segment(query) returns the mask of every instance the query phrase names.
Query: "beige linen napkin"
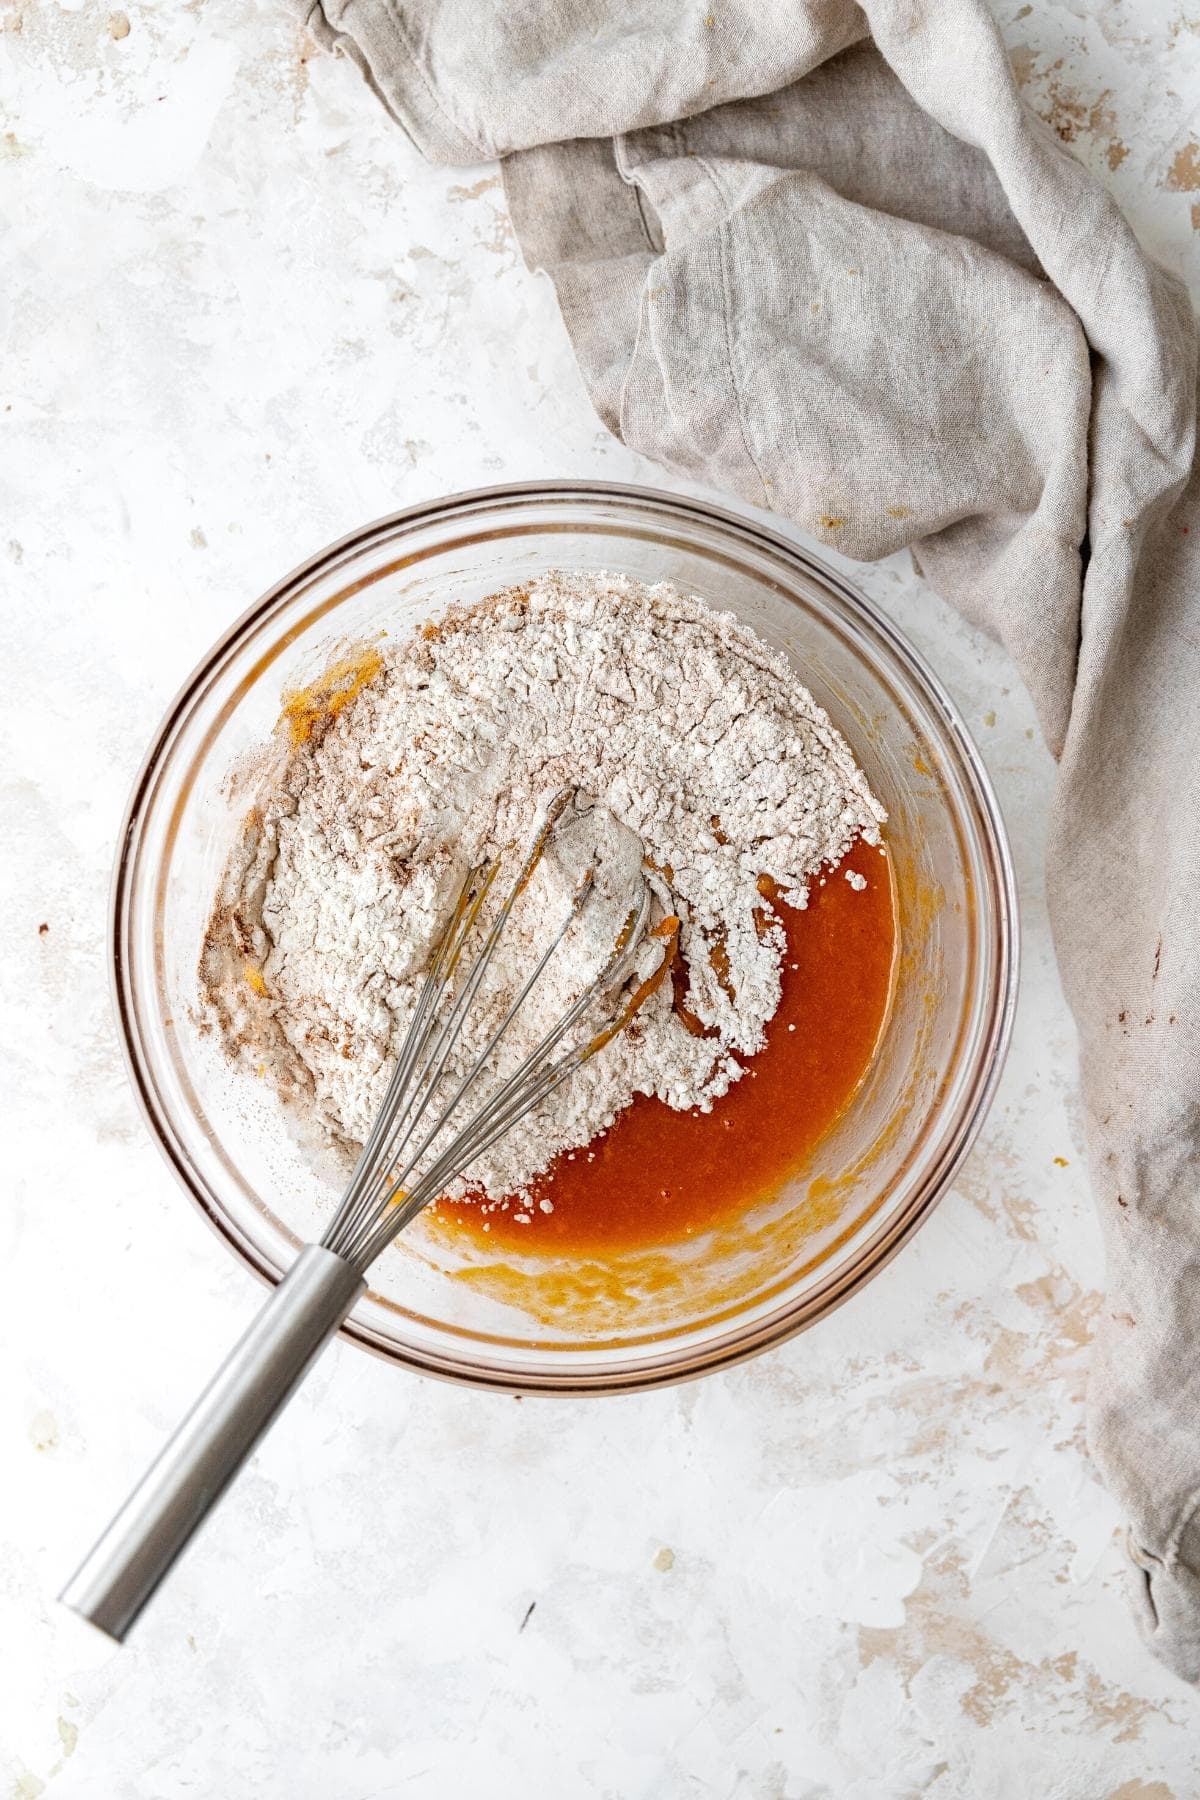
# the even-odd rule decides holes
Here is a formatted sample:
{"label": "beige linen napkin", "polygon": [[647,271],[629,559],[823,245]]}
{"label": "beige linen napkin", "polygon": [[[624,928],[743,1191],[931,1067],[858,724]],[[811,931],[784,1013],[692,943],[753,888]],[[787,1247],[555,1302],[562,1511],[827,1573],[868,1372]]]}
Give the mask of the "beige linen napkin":
{"label": "beige linen napkin", "polygon": [[1186,1679],[1200,1680],[1200,511],[1193,474],[1197,335],[1184,289],[1147,259],[1111,199],[1023,106],[983,0],[701,0],[327,0],[298,0],[308,22],[349,51],[426,156],[448,164],[502,156],[510,208],[528,263],[550,272],[595,406],[608,427],[639,452],[779,512],[852,557],[871,560],[910,543],[921,570],[966,616],[1002,638],[1023,673],[1060,766],[1049,862],[1051,910],[1064,983],[1080,1029],[1091,1170],[1108,1246],[1109,1275],[1091,1382],[1091,1442],[1097,1462],[1128,1515],[1144,1623],[1154,1649]]}

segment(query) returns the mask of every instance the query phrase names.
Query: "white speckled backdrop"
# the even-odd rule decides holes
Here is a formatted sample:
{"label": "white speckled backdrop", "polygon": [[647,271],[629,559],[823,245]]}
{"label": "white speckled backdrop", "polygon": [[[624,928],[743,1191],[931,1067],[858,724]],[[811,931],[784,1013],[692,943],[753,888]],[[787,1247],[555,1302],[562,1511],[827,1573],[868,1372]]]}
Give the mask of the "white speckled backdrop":
{"label": "white speckled backdrop", "polygon": [[[1115,1511],[1088,1469],[1081,1416],[1088,1338],[1102,1272],[1075,1127],[1074,1045],[1048,945],[1040,870],[1051,766],[1006,659],[944,609],[898,561],[860,576],[936,664],[978,733],[1014,834],[1028,948],[1015,1044],[996,1110],[961,1180],[916,1244],[831,1322],[760,1362],[677,1392],[586,1405],[489,1398],[411,1379],[339,1344],[328,1357],[124,1653],[114,1653],[52,1604],[54,1589],[256,1304],[259,1293],[175,1190],[137,1118],[114,1039],[104,965],[106,883],[121,806],[147,737],[192,661],[249,599],[304,555],[365,519],[443,490],[572,473],[665,484],[662,474],[612,443],[591,417],[548,288],[519,265],[494,174],[458,178],[422,165],[347,63],[325,58],[275,0],[201,0],[132,6],[0,0],[0,570],[2,574],[4,1207],[0,1217],[0,1774],[12,1799],[521,1800],[909,1800],[1195,1800],[1200,1794],[1200,1703],[1141,1649],[1123,1599]],[[1117,193],[1150,248],[1200,287],[1200,19],[1179,0],[1006,0],[1000,10],[1028,98]]]}

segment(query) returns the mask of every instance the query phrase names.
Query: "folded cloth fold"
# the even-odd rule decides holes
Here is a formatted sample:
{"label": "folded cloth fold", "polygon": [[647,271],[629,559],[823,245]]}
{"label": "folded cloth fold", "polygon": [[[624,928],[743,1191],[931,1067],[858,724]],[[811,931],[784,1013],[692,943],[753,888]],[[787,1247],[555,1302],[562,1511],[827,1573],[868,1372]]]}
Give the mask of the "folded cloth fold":
{"label": "folded cloth fold", "polygon": [[1153,1649],[1186,1680],[1200,1680],[1200,774],[1200,506],[1194,461],[1198,340],[1182,285],[1148,259],[1110,197],[1021,102],[994,21],[978,0],[793,0],[771,7],[748,0],[458,0],[299,0],[311,27],[350,53],[425,156],[449,164],[501,156],[511,213],[527,262],[550,273],[592,400],[605,425],[637,451],[782,514],[849,556],[872,560],[908,543],[922,572],[965,616],[1002,638],[1027,683],[1059,768],[1047,870],[1051,915],[1064,986],[1079,1027],[1090,1168],[1108,1251],[1108,1283],[1090,1374],[1090,1440],[1096,1461],[1127,1515],[1144,1625]]}

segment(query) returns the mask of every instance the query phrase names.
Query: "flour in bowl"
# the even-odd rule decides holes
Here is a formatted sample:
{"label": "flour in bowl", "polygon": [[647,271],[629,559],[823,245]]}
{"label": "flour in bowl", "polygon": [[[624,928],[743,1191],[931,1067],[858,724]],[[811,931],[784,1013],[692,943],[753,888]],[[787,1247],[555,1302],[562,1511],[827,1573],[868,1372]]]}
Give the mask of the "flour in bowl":
{"label": "flour in bowl", "polygon": [[[642,857],[656,890],[656,913],[680,918],[676,975],[651,994],[634,1022],[473,1166],[454,1191],[515,1196],[560,1153],[590,1143],[640,1093],[679,1109],[708,1109],[745,1071],[779,1002],[783,937],[770,897],[803,907],[811,880],[840,861],[858,836],[875,843],[885,816],[845,742],[785,661],[730,615],[715,613],[671,586],[594,573],[555,572],[461,609],[393,646],[385,638],[288,706],[213,909],[201,961],[202,988],[230,1055],[253,1064],[336,1145],[360,1146],[382,1097],[434,943],[471,863],[523,845],[548,794],[570,787],[590,845],[599,831],[614,872]],[[521,980],[567,878],[549,857],[502,940],[493,1006]],[[546,1010],[585,985],[602,944],[579,935],[539,1004]]]}

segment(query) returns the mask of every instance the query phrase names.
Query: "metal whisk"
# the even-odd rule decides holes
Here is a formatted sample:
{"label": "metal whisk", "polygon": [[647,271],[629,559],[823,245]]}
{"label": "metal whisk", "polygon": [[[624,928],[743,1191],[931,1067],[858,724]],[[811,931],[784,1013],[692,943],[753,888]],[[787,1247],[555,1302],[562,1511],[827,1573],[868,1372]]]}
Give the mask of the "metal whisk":
{"label": "metal whisk", "polygon": [[649,922],[653,894],[644,872],[639,872],[611,952],[596,976],[507,1075],[497,1074],[497,1053],[555,952],[593,899],[596,857],[583,869],[560,919],[523,985],[463,1074],[453,1060],[501,937],[575,794],[566,788],[550,804],[503,901],[489,916],[486,903],[500,869],[499,859],[471,869],[436,945],[382,1105],[333,1220],[320,1242],[304,1249],[59,1598],[120,1642],[193,1535],[364,1291],[366,1269],[423,1208],[628,1024],[672,959],[679,922],[670,914],[658,928],[664,954],[655,974],[630,988],[630,975]]}

